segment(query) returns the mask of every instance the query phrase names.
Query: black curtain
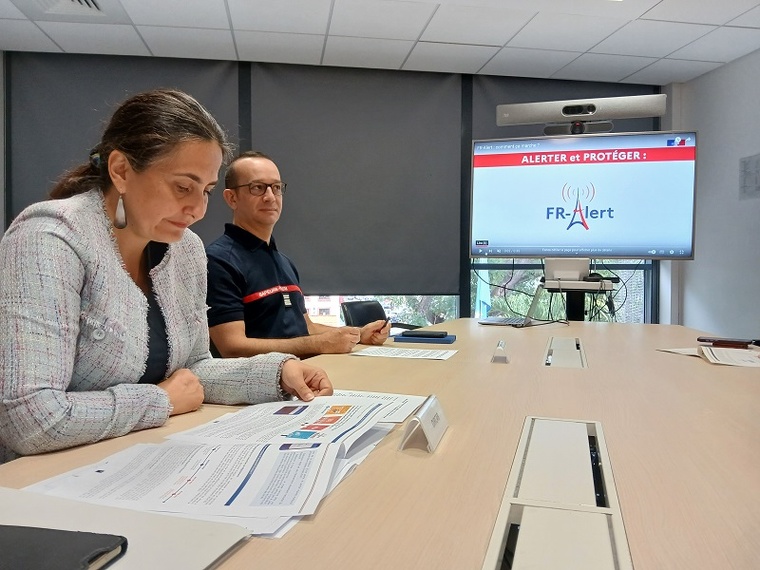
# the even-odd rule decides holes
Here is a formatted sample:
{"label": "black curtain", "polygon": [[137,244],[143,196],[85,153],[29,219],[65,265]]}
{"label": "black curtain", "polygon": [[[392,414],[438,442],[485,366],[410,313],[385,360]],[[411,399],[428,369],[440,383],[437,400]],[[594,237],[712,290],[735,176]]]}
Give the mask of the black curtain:
{"label": "black curtain", "polygon": [[[237,63],[212,61],[156,58],[36,53],[7,53],[7,90],[6,109],[8,120],[6,151],[8,155],[8,189],[6,215],[9,221],[29,204],[46,199],[55,181],[65,170],[86,162],[91,148],[99,141],[106,123],[117,106],[131,95],[154,88],[177,88],[191,94],[207,107],[227,132],[232,142],[236,144],[238,139],[238,108]],[[229,211],[218,187],[210,202],[206,217],[191,228],[205,240],[212,240],[223,232],[223,222],[229,219]]]}
{"label": "black curtain", "polygon": [[256,64],[252,71],[252,147],[271,155],[288,185],[281,218],[274,232],[279,248],[291,257],[299,269],[305,294],[457,294],[459,286],[460,102],[460,79],[459,75]]}

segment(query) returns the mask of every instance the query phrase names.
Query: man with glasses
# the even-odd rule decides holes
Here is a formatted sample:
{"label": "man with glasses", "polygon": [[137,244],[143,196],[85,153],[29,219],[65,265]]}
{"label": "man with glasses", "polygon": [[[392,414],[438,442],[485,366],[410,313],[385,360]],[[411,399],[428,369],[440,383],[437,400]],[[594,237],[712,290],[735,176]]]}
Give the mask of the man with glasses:
{"label": "man with glasses", "polygon": [[278,251],[272,232],[281,214],[286,186],[273,159],[260,152],[250,151],[240,155],[229,165],[225,177],[224,199],[233,212],[232,224],[225,224],[225,233],[207,247],[208,263],[208,318],[211,340],[217,352],[224,357],[248,356],[274,351],[294,354],[301,357],[324,353],[349,353],[357,343],[382,344],[388,337],[390,325],[382,320],[360,327],[334,327],[312,322],[307,313],[297,271],[291,260]]}

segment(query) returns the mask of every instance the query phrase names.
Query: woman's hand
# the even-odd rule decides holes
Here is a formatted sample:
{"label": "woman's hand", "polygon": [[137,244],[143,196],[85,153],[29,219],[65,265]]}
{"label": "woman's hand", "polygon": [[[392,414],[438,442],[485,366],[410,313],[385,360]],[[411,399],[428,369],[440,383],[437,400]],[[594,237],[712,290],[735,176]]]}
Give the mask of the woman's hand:
{"label": "woman's hand", "polygon": [[203,402],[204,396],[204,392],[203,387],[198,377],[188,369],[185,368],[177,370],[165,380],[157,385],[167,392],[172,410],[170,415],[175,415],[197,410]]}
{"label": "woman's hand", "polygon": [[298,360],[292,359],[287,361],[283,364],[281,376],[281,384],[282,388],[285,392],[293,395],[306,402],[313,400],[315,396],[332,395],[333,391],[332,385],[325,371],[319,368],[308,365]]}

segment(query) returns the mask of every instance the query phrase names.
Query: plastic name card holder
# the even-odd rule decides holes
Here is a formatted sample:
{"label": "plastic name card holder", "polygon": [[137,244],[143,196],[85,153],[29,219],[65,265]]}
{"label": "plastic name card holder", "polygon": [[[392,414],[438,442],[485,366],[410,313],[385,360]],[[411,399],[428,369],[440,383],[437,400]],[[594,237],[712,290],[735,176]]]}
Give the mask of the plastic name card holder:
{"label": "plastic name card holder", "polygon": [[493,363],[498,363],[509,364],[509,358],[505,350],[505,340],[499,340],[490,362]]}
{"label": "plastic name card holder", "polygon": [[402,450],[414,440],[423,439],[428,452],[430,453],[434,452],[448,427],[448,423],[446,419],[441,406],[435,395],[431,394],[421,405],[415,414],[408,422],[400,444],[398,449]]}

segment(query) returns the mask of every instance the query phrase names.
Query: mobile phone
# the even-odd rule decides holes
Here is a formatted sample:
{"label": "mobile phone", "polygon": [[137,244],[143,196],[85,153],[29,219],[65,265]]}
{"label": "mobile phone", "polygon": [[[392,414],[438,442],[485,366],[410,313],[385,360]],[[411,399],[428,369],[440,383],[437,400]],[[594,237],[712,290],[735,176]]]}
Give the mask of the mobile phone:
{"label": "mobile phone", "polygon": [[434,331],[412,330],[406,330],[401,333],[401,336],[407,337],[428,338],[443,338],[447,336],[447,331]]}
{"label": "mobile phone", "polygon": [[707,337],[701,336],[697,338],[697,342],[708,343],[720,347],[720,346],[727,347],[747,347],[754,342],[753,339],[724,338],[716,337]]}

